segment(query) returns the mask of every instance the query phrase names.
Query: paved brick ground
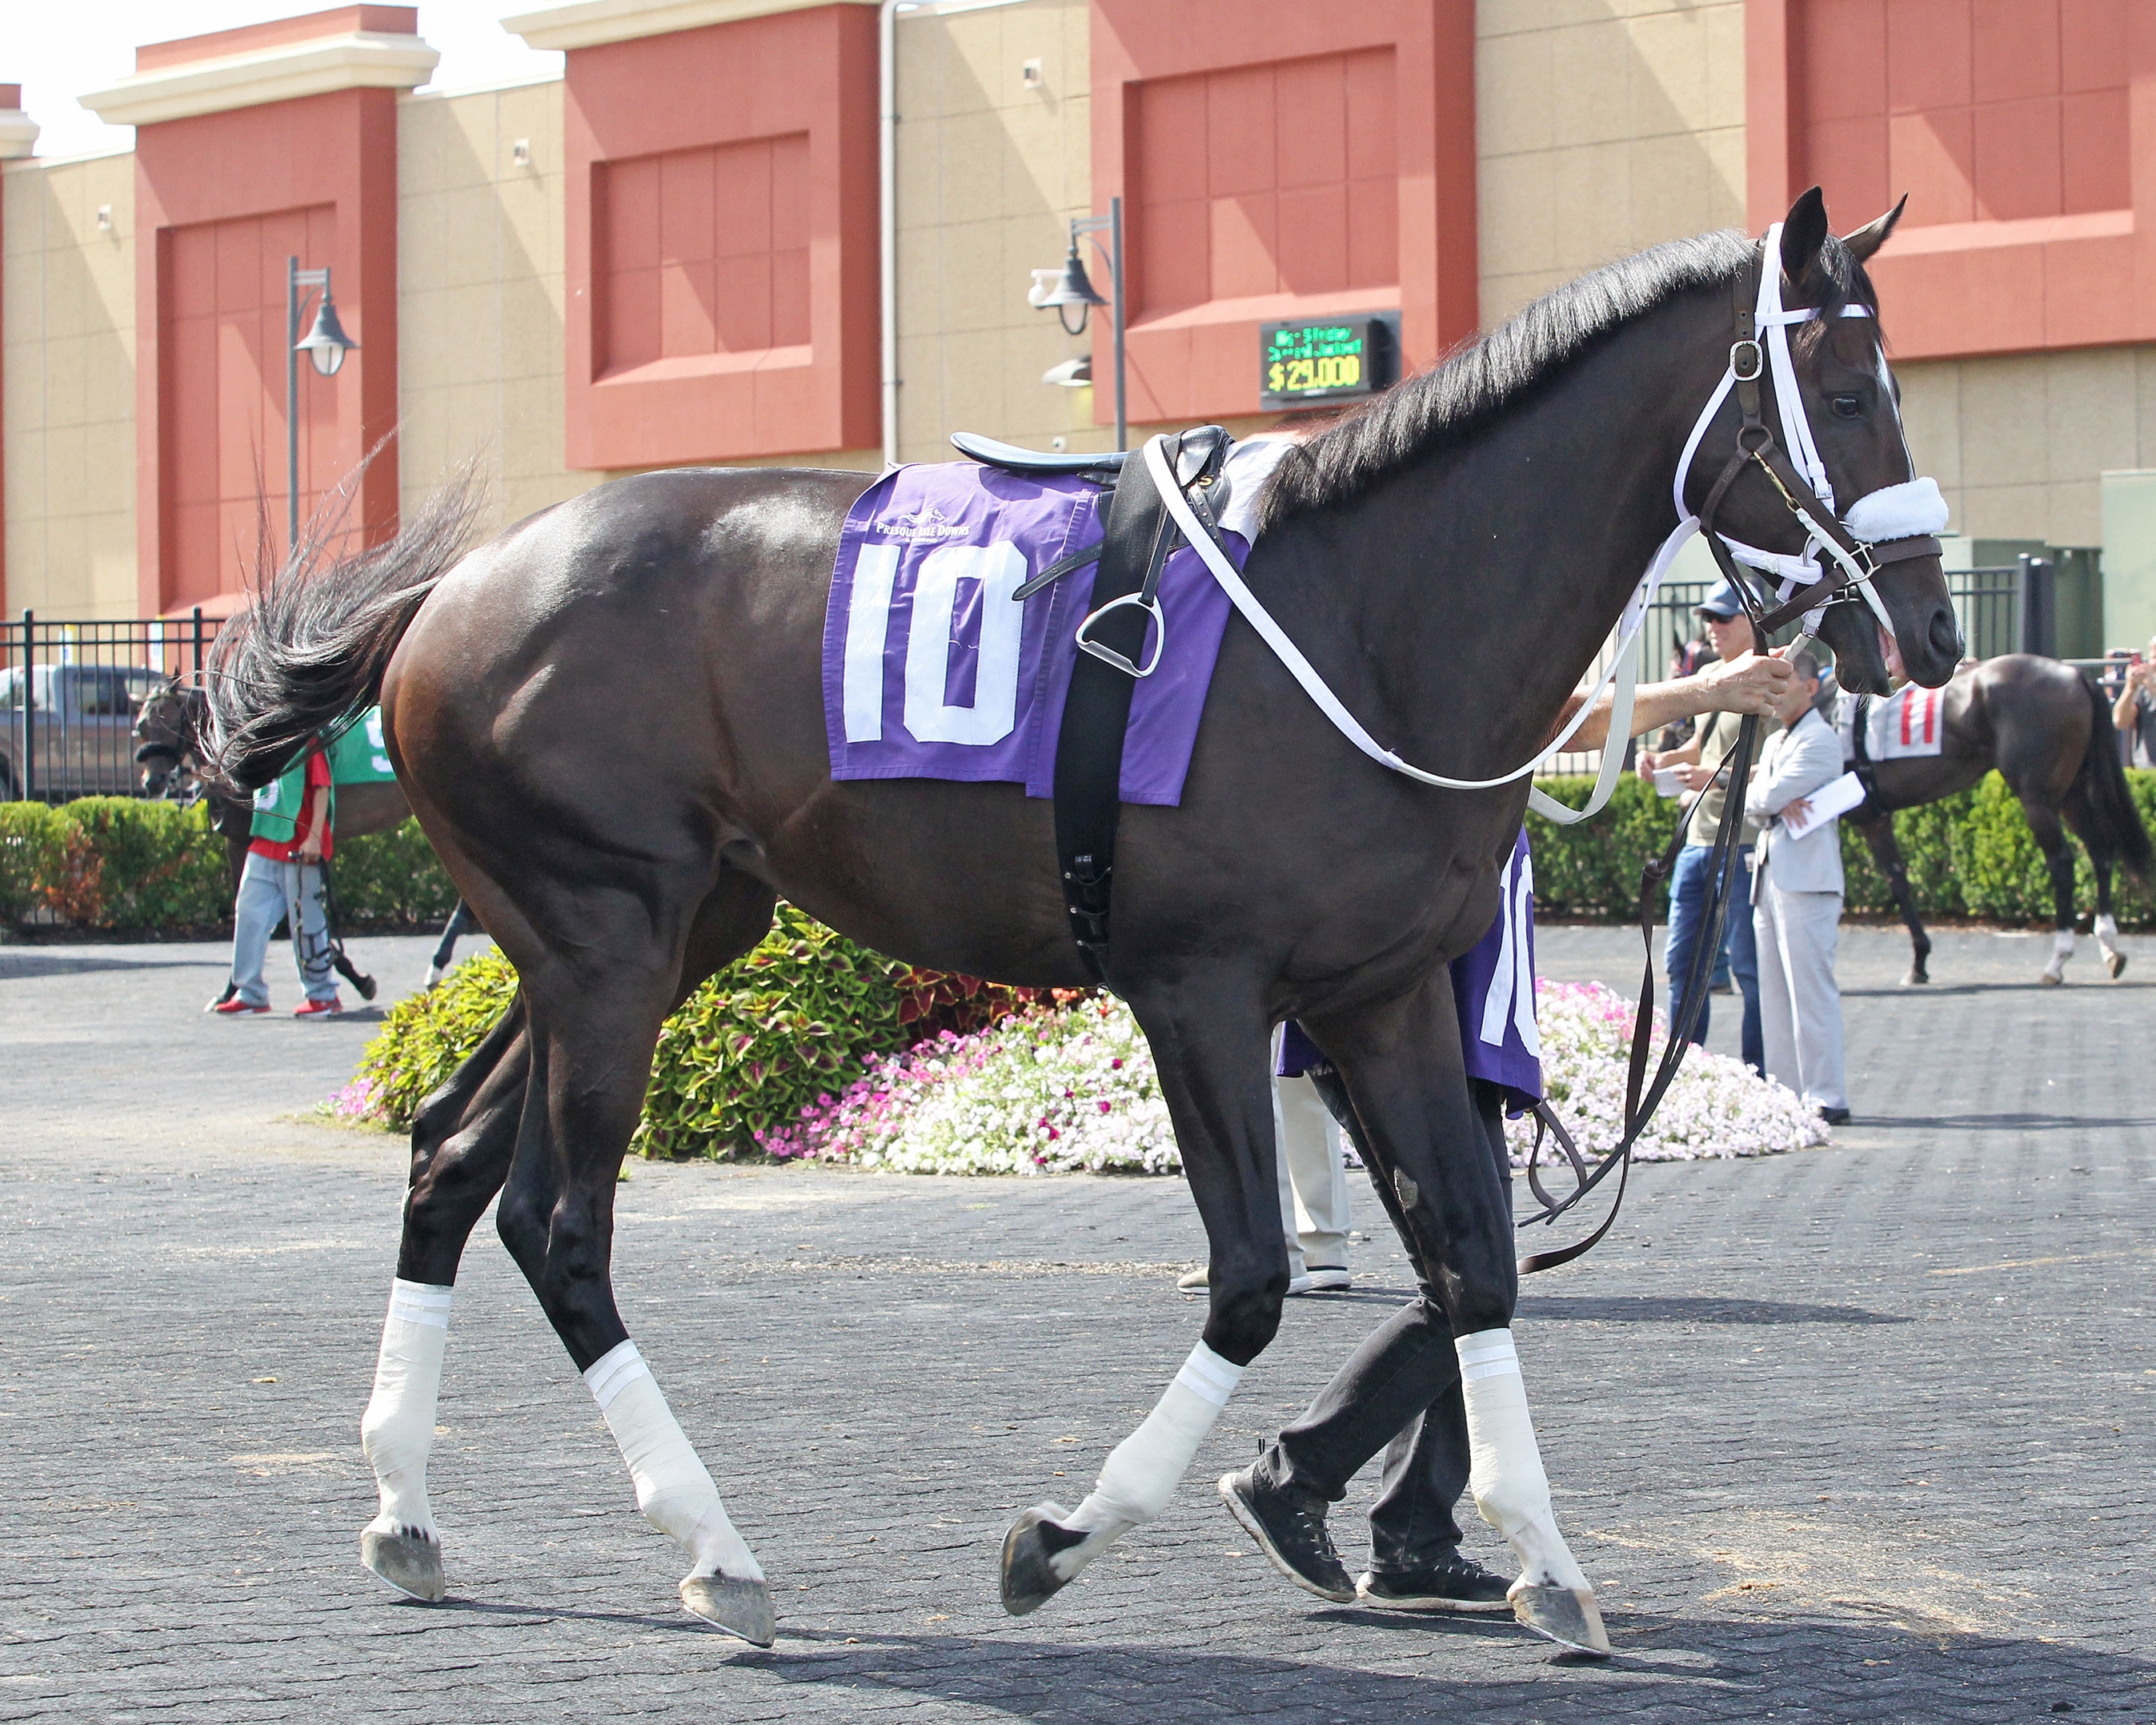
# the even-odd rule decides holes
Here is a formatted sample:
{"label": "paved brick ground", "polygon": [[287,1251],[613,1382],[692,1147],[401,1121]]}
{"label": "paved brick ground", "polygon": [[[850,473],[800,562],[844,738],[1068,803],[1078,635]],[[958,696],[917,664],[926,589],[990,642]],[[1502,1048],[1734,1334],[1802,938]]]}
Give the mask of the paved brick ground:
{"label": "paved brick ground", "polygon": [[[1207,1481],[1305,1399],[1404,1284],[1398,1253],[1373,1240],[1354,1294],[1296,1302],[1171,1511],[1034,1619],[1012,1622],[994,1604],[995,1543],[1016,1507],[1085,1486],[1194,1338],[1201,1316],[1167,1281],[1199,1249],[1178,1183],[1132,1180],[954,1181],[638,1165],[623,1194],[618,1260],[624,1309],[778,1585],[783,1638],[764,1655],[701,1630],[675,1609],[673,1548],[644,1528],[590,1400],[489,1234],[479,1236],[459,1289],[434,1473],[455,1598],[443,1609],[398,1604],[357,1566],[355,1535],[373,1506],[356,1436],[393,1260],[400,1147],[298,1117],[347,1072],[367,1024],[204,1021],[223,955],[206,947],[0,948],[0,1153],[13,1225],[0,1268],[0,1445],[12,1507],[0,1537],[0,1719],[506,1721],[670,1718],[952,1721],[1892,1720],[2156,1719],[2150,1558],[2156,1184],[2156,942],[2139,942],[2127,981],[2037,989],[2044,941],[1947,936],[1928,992],[1896,988],[1905,951],[1895,937],[1852,931],[1845,948],[1856,1126],[1831,1149],[1758,1163],[1649,1168],[1605,1248],[1531,1286],[1518,1324],[1562,1518],[1603,1594],[1619,1658],[1571,1666],[1505,1624],[1400,1620],[1324,1606],[1282,1585],[1212,1501]],[[1625,936],[1548,931],[1546,973],[1635,981]],[[393,982],[416,980],[423,942],[356,943]],[[1355,1498],[1335,1523],[1359,1554]]]}

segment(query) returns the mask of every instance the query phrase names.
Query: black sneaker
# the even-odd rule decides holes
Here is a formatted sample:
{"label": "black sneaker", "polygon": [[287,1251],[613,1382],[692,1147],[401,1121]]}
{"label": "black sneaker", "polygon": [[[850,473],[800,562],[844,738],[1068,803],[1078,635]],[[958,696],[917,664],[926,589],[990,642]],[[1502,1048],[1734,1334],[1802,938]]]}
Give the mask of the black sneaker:
{"label": "black sneaker", "polygon": [[1847,1123],[1851,1117],[1850,1109],[1845,1106],[1840,1107],[1821,1105],[1816,1111],[1820,1117],[1830,1127],[1842,1125]]}
{"label": "black sneaker", "polygon": [[1394,1610],[1424,1612],[1500,1612],[1508,1609],[1507,1582],[1476,1563],[1455,1553],[1441,1564],[1419,1571],[1399,1574],[1363,1574],[1358,1584],[1358,1602],[1368,1606]]}
{"label": "black sneaker", "polygon": [[1351,1603],[1356,1597],[1355,1588],[1329,1537],[1324,1519],[1330,1505],[1321,1497],[1291,1488],[1262,1490],[1254,1481],[1250,1468],[1223,1475],[1217,1488],[1229,1512],[1257,1543],[1283,1575],[1310,1593],[1335,1603]]}

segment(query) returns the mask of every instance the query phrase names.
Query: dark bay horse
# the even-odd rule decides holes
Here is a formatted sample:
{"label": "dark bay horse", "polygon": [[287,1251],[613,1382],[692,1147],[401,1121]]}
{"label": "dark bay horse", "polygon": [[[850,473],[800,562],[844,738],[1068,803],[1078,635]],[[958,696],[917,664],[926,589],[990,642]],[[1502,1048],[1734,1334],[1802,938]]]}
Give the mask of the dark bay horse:
{"label": "dark bay horse", "polygon": [[[758,1645],[773,1635],[764,1577],[624,1327],[611,1286],[613,1199],[663,1018],[701,981],[752,947],[781,895],[860,942],[916,964],[1039,987],[1086,984],[1056,875],[1051,808],[1015,785],[829,778],[819,652],[840,527],[867,476],[824,471],[684,470],[624,478],[529,518],[466,555],[454,503],[424,511],[397,541],[328,569],[288,568],[221,637],[213,696],[223,767],[242,786],[263,783],[317,730],[381,697],[398,773],[435,850],[519,972],[517,1003],[418,1117],[398,1266],[364,1435],[382,1497],[362,1553],[377,1574],[418,1598],[441,1598],[444,1571],[424,1478],[454,1278],[470,1230],[499,1192],[498,1230],[615,1432],[646,1515],[690,1552],[685,1605]],[[1466,1363],[1429,1362],[1425,1403],[1460,1375],[1476,1456],[1475,1495],[1522,1560],[1515,1613],[1568,1645],[1607,1651],[1590,1587],[1558,1532],[1508,1330],[1517,1291],[1507,1199],[1471,1108],[1447,964],[1489,926],[1527,793],[1524,778],[1475,791],[1433,791],[1371,763],[1326,721],[1250,627],[1227,629],[1180,806],[1123,810],[1109,978],[1147,1031],[1211,1252],[1204,1339],[1078,1511],[1032,1510],[1005,1539],[1005,1604],[1028,1610],[1166,1502],[1236,1378],[1275,1335],[1288,1276],[1276,1196],[1267,1054],[1273,1025],[1296,1016],[1339,1070],[1369,1146],[1376,1185]],[[1814,190],[1763,244],[1733,233],[1669,244],[1594,272],[1297,449],[1272,481],[1246,579],[1347,704],[1405,758],[1474,778],[1506,774],[1542,747],[1666,534],[1686,436],[1731,371],[1733,307],[1756,280],[1822,314],[1794,341],[1797,388],[1838,497],[1860,499],[1913,479],[1876,319],[1863,266],[1892,218],[1836,241]],[[1797,552],[1806,537],[1767,474],[1733,458],[1741,416],[1732,399],[1713,416],[1681,487],[1696,510],[1723,472],[1722,531],[1758,547]],[[1960,644],[1936,556],[1894,562],[1872,582],[1912,677],[1934,686],[1951,675]],[[1835,604],[1822,629],[1852,690],[1887,687],[1883,636],[1862,604]]]}
{"label": "dark bay horse", "polygon": [[2108,701],[2094,684],[2073,666],[2034,655],[2009,654],[1958,670],[1941,696],[1941,752],[1854,763],[1868,780],[1866,801],[1847,818],[1866,840],[1912,936],[1912,961],[1907,983],[1927,983],[1930,945],[1892,828],[1892,812],[1933,802],[1974,785],[1996,768],[2020,801],[2047,866],[2055,898],[2055,944],[2041,980],[2059,984],[2074,947],[2076,869],[2067,829],[2081,839],[2097,881],[2095,931],[2109,976],[2119,977],[2127,961],[2116,947],[2111,883],[2117,864],[2146,882],[2156,859],[2124,778]]}

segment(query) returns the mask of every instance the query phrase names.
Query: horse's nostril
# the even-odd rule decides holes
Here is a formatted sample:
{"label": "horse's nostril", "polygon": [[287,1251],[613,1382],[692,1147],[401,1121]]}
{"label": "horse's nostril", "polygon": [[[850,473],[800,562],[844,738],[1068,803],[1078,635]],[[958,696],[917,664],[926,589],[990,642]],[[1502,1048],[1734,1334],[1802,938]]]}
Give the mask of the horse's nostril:
{"label": "horse's nostril", "polygon": [[1934,653],[1943,660],[1958,661],[1962,653],[1962,639],[1957,621],[1950,608],[1942,608],[1934,613],[1928,633],[1928,644]]}

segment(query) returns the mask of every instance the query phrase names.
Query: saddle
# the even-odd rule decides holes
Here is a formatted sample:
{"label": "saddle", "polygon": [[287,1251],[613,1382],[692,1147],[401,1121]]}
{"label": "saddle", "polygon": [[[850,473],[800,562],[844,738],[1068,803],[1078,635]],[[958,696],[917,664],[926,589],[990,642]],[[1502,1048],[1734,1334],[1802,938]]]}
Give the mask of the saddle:
{"label": "saddle", "polygon": [[[1075,632],[1078,648],[1057,740],[1054,797],[1058,868],[1073,938],[1095,983],[1108,988],[1110,916],[1122,754],[1135,683],[1157,668],[1165,644],[1166,620],[1156,598],[1162,567],[1183,541],[1145,465],[1119,453],[1045,454],[963,431],[950,439],[956,449],[983,465],[1024,475],[1074,475],[1103,488],[1104,537],[1033,575],[1013,596],[1021,600],[1086,564],[1097,562],[1089,612]],[[1208,424],[1166,438],[1168,466],[1201,526],[1216,539],[1229,490],[1221,470],[1234,441],[1221,427]]]}

